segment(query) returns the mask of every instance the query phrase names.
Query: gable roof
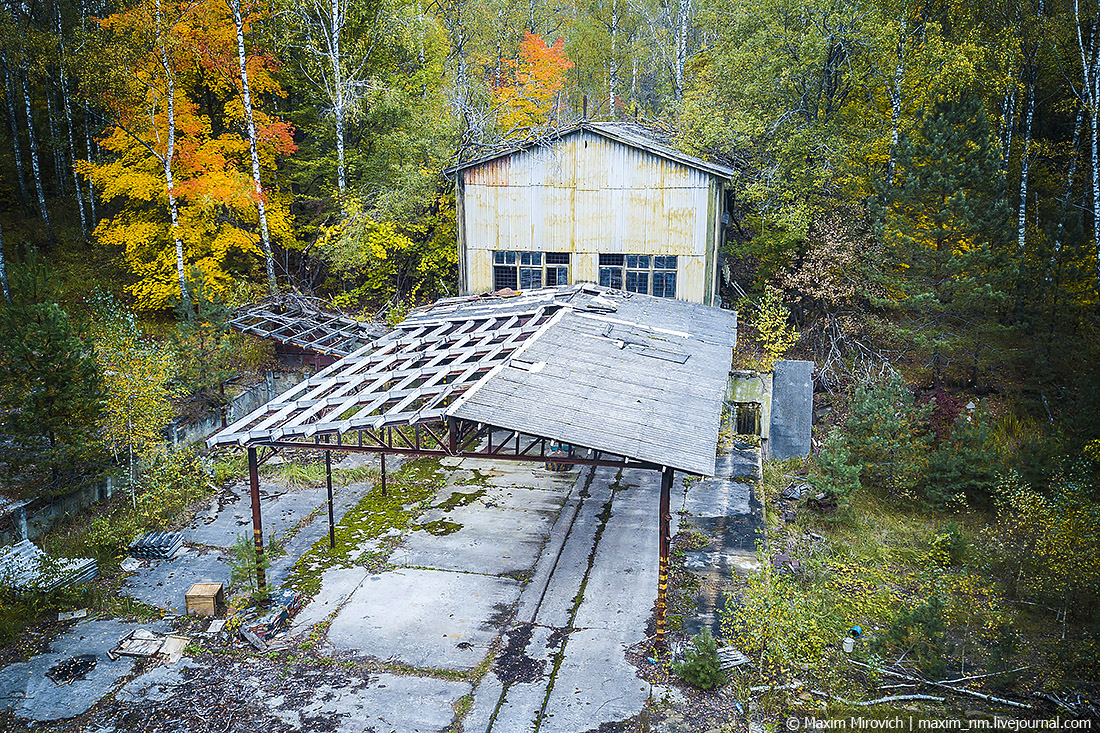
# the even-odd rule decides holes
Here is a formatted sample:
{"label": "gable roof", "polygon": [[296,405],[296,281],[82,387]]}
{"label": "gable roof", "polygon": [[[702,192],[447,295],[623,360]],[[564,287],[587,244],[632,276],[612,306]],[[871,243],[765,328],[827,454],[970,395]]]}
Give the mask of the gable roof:
{"label": "gable roof", "polygon": [[444,170],[446,176],[451,177],[464,170],[538,146],[549,146],[565,138],[583,131],[594,133],[614,142],[629,146],[707,173],[724,180],[731,180],[738,173],[733,168],[689,155],[672,147],[669,140],[657,131],[639,124],[626,122],[600,122],[582,121],[574,126],[554,131],[543,137],[507,146]]}
{"label": "gable roof", "polygon": [[736,339],[736,312],[579,283],[524,292],[447,299],[411,313],[395,330],[316,374],[213,436],[207,445],[263,445],[278,441],[320,441],[321,436],[439,422],[454,418],[701,475],[713,475],[723,399]]}

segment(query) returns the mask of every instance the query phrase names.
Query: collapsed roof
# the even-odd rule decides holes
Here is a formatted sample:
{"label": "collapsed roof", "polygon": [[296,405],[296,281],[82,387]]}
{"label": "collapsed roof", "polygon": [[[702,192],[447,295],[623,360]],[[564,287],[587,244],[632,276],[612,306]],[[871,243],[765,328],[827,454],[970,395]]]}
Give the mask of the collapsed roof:
{"label": "collapsed roof", "polygon": [[279,445],[360,431],[444,422],[451,419],[484,425],[701,475],[713,475],[722,403],[736,339],[736,313],[684,302],[582,284],[522,292],[446,299],[414,312],[392,332],[354,352],[213,436],[208,445]]}
{"label": "collapsed roof", "polygon": [[344,357],[363,347],[386,332],[378,326],[333,312],[319,299],[292,294],[283,294],[238,309],[229,321],[230,326],[243,332],[274,340],[312,352],[329,356]]}

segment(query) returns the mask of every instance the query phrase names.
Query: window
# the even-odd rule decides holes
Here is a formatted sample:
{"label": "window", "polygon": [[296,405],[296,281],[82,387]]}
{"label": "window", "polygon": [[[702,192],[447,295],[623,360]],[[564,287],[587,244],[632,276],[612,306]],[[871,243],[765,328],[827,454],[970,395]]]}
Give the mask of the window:
{"label": "window", "polygon": [[508,288],[522,290],[569,284],[569,253],[516,252],[512,251],[494,251],[493,256],[493,290]]}
{"label": "window", "polygon": [[741,402],[726,403],[726,411],[727,425],[731,426],[734,433],[740,435],[761,435],[761,403]]}
{"label": "window", "polygon": [[676,278],[677,256],[645,255],[600,254],[599,259],[599,269],[600,285],[660,297],[674,298],[676,294]]}

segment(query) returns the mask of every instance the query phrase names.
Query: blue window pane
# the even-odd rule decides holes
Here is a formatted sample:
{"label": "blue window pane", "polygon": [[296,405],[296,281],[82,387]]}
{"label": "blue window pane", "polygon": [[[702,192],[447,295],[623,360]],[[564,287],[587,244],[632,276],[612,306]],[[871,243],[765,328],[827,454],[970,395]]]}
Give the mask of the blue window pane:
{"label": "blue window pane", "polygon": [[548,252],[544,254],[546,263],[548,264],[561,265],[569,265],[569,253],[564,253]]}
{"label": "blue window pane", "polygon": [[521,268],[519,270],[519,277],[520,289],[530,289],[542,287],[542,273],[541,269],[531,268]]}
{"label": "blue window pane", "polygon": [[675,294],[676,285],[676,276],[675,272],[655,272],[653,278],[653,295],[659,297],[675,298]]}
{"label": "blue window pane", "polygon": [[505,264],[505,252],[501,251],[493,251],[493,258],[494,264]]}
{"label": "blue window pane", "polygon": [[546,285],[551,286],[564,285],[568,284],[568,268],[564,267],[546,267]]}
{"label": "blue window pane", "polygon": [[637,293],[648,294],[648,272],[642,272],[626,271],[626,290]]}
{"label": "blue window pane", "polygon": [[654,269],[676,269],[677,265],[677,256],[658,256],[654,258]]}
{"label": "blue window pane", "polygon": [[604,266],[622,266],[624,263],[624,256],[621,254],[599,254],[599,265]]}
{"label": "blue window pane", "polygon": [[646,255],[627,255],[627,267],[634,269],[649,269],[650,265],[650,256]]}
{"label": "blue window pane", "polygon": [[494,267],[494,290],[500,290],[505,288],[517,289],[517,279],[516,268],[512,267]]}
{"label": "blue window pane", "polygon": [[619,289],[623,288],[622,270],[618,268],[600,268],[600,283],[602,286]]}
{"label": "blue window pane", "polygon": [[524,252],[520,254],[520,265],[531,265],[536,266],[541,264],[541,253],[537,252]]}

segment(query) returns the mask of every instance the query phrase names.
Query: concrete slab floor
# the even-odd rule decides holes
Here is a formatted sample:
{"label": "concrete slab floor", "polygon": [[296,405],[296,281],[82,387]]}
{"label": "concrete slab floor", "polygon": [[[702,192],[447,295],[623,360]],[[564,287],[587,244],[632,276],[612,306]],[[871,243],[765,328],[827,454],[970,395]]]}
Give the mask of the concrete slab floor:
{"label": "concrete slab floor", "polygon": [[[165,632],[164,623],[138,624],[93,619],[79,623],[56,638],[47,653],[37,655],[25,662],[12,664],[0,670],[0,706],[11,710],[20,717],[41,722],[73,717],[86,711],[112,690],[122,678],[132,671],[136,661],[126,656],[112,661],[105,653],[116,646],[120,638],[136,628]],[[57,684],[46,676],[47,672],[60,662],[78,655],[95,655],[96,665],[81,679],[76,679],[67,684]]]}
{"label": "concrete slab floor", "polygon": [[521,587],[517,581],[492,576],[421,569],[400,569],[370,577],[352,594],[329,627],[328,641],[336,650],[440,670],[470,670],[481,662],[508,619]]}
{"label": "concrete slab floor", "polygon": [[319,720],[337,720],[332,730],[342,733],[434,733],[445,730],[454,720],[454,704],[473,689],[471,683],[422,677],[379,674],[364,684],[321,684],[304,697],[291,700],[279,695],[264,698],[264,706],[292,730],[311,731]]}

